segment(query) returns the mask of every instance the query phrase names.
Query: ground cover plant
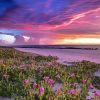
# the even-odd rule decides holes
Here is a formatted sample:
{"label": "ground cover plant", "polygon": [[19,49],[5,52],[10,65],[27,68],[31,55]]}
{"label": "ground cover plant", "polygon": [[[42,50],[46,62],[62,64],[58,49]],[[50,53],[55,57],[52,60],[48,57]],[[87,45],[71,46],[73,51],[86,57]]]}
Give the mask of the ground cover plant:
{"label": "ground cover plant", "polygon": [[[98,78],[94,76],[95,71],[97,71],[100,67],[100,65],[87,61],[78,62],[71,66],[64,65],[57,63],[57,57],[48,56],[48,57],[37,55],[39,56],[33,57],[31,53],[26,53],[18,51],[12,48],[0,48],[0,96],[3,97],[7,97],[12,98],[16,100],[86,100],[86,98],[88,95],[89,89],[93,89],[94,87],[99,88],[100,88],[99,84],[100,80],[99,76]],[[95,91],[93,100],[100,100],[100,92]],[[62,84],[62,87],[57,89],[54,89],[54,87],[56,83]]]}

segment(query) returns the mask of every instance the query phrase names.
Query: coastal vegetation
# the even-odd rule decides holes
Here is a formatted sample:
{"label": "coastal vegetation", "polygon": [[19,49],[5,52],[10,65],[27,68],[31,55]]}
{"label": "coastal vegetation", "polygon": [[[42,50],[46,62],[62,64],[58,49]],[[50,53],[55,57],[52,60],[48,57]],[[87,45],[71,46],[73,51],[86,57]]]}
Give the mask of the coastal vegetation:
{"label": "coastal vegetation", "polygon": [[[97,64],[92,62],[86,61],[78,62],[71,66],[65,65],[63,65],[57,62],[58,58],[58,57],[47,56],[42,56],[40,55],[34,56],[30,53],[26,53],[24,52],[18,51],[12,48],[2,48],[1,46],[0,51],[0,96],[2,97],[6,97],[11,98],[15,100],[86,100],[89,94],[89,90],[92,89],[96,88],[100,89],[100,77],[98,77],[94,76],[94,73],[100,68],[100,64]],[[100,100],[100,92],[98,91],[93,91],[94,97],[91,99],[96,100]],[[59,85],[56,89],[56,84],[60,84],[63,86],[59,87]]]}

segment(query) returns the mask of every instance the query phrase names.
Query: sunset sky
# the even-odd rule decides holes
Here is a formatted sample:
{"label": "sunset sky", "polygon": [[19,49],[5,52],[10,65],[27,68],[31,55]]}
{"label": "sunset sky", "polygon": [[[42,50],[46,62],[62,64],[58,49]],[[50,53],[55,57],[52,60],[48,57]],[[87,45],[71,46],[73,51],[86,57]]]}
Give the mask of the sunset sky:
{"label": "sunset sky", "polygon": [[0,45],[45,45],[52,44],[50,45],[56,44],[77,45],[77,44],[81,45],[85,44],[90,45],[99,44],[100,46],[100,0],[0,0]]}

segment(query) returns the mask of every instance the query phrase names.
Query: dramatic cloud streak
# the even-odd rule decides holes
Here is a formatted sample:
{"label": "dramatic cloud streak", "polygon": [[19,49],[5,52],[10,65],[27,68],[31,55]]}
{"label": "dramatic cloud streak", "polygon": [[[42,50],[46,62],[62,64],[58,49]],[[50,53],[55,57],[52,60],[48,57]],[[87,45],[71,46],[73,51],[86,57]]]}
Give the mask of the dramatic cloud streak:
{"label": "dramatic cloud streak", "polygon": [[[42,0],[38,1],[34,0],[0,0],[0,34],[4,34],[14,36],[15,40],[12,44],[80,44],[96,44],[95,41],[94,41],[95,39],[98,43],[97,44],[100,44],[97,39],[100,39],[100,0]],[[89,43],[89,41],[83,43],[84,39],[89,40],[91,39],[91,43]],[[3,40],[2,36],[1,38],[1,42]],[[62,42],[66,40],[69,40],[66,42]],[[72,42],[67,42],[70,41]],[[77,41],[79,42],[74,42]]]}

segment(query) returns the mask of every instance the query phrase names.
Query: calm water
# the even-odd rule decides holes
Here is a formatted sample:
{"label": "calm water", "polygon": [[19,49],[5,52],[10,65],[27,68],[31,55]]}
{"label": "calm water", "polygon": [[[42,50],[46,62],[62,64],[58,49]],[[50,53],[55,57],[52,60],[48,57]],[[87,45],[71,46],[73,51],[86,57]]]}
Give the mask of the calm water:
{"label": "calm water", "polygon": [[[74,49],[43,49],[29,48],[21,48],[19,49],[18,47],[18,51],[19,50],[27,52],[30,52],[43,55],[47,56],[50,55],[59,57],[59,61],[61,62],[66,61],[70,62],[79,61],[86,60],[98,63],[100,63],[100,50],[88,50]],[[100,46],[99,47],[100,49]]]}

